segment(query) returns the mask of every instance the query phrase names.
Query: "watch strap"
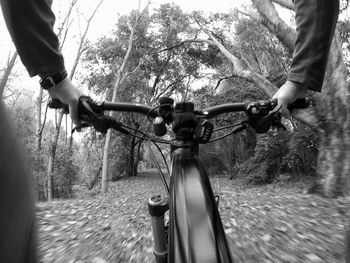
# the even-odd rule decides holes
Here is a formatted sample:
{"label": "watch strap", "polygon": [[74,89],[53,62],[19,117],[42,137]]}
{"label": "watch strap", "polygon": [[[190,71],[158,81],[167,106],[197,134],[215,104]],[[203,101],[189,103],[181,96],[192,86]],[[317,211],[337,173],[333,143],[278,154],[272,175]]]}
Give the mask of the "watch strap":
{"label": "watch strap", "polygon": [[42,78],[39,82],[42,88],[46,90],[47,90],[54,87],[67,77],[67,72],[64,68],[64,70],[59,71],[49,76]]}

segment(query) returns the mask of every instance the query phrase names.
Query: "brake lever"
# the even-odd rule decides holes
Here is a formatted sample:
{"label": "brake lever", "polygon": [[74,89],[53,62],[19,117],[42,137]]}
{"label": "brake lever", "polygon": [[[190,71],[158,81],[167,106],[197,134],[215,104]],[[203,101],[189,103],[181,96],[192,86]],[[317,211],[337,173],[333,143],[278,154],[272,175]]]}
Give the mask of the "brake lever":
{"label": "brake lever", "polygon": [[74,131],[81,132],[83,128],[86,128],[91,126],[91,124],[87,122],[82,122],[78,124],[72,129],[72,133],[76,132]]}
{"label": "brake lever", "polygon": [[49,108],[54,109],[63,109],[65,114],[68,114],[69,113],[69,109],[68,105],[64,104],[58,99],[50,99],[47,104]]}
{"label": "brake lever", "polygon": [[279,113],[277,112],[272,112],[267,115],[259,118],[256,122],[254,126],[253,126],[256,132],[259,133],[266,133],[271,127],[274,120]]}
{"label": "brake lever", "polygon": [[271,127],[274,127],[278,129],[283,129],[285,131],[288,129],[283,125],[281,121],[282,119],[281,113],[278,111],[273,113],[275,113],[275,118],[272,120]]}

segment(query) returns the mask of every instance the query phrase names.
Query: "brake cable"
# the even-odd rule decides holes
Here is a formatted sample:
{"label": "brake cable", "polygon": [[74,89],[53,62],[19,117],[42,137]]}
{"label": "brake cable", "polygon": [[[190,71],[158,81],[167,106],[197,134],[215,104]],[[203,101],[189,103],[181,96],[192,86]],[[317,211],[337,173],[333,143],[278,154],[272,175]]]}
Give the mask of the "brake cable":
{"label": "brake cable", "polygon": [[[165,178],[165,176],[161,169],[161,168],[151,147],[151,140],[149,140],[148,143],[149,150],[151,155],[151,157],[154,163],[155,164],[162,181],[163,184],[166,190],[168,197],[170,197],[170,192],[168,184]],[[161,154],[164,161],[169,175],[170,175],[170,173],[168,165],[165,157],[158,145],[154,142],[152,141],[157,148]]]}

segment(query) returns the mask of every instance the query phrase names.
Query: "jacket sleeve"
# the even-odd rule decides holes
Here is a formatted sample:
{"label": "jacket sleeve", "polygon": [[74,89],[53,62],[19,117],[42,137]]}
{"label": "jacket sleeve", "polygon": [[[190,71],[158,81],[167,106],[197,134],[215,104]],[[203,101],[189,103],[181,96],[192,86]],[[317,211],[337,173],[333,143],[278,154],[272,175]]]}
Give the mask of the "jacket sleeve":
{"label": "jacket sleeve", "polygon": [[7,27],[20,57],[30,76],[38,75],[44,77],[60,70],[64,69],[64,60],[59,48],[58,38],[52,29],[55,21],[55,17],[51,9],[52,0],[0,0],[2,10]]}
{"label": "jacket sleeve", "polygon": [[288,76],[288,80],[303,84],[309,89],[320,92],[323,82],[327,64],[330,49],[334,33],[339,11],[339,0],[294,0],[296,17],[297,37],[291,67]]}

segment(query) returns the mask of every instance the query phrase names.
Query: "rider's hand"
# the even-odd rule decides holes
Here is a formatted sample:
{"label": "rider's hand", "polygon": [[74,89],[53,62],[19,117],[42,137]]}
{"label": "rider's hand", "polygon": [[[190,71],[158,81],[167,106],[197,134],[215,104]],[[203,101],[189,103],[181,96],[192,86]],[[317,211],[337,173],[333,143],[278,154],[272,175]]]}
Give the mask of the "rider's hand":
{"label": "rider's hand", "polygon": [[77,87],[73,85],[69,79],[70,78],[65,78],[64,80],[59,83],[53,88],[49,89],[48,92],[51,98],[54,99],[58,99],[63,103],[69,106],[69,112],[72,120],[75,124],[79,124],[78,111],[78,105],[79,97],[84,94],[77,88]]}
{"label": "rider's hand", "polygon": [[304,86],[298,83],[287,80],[285,84],[280,87],[280,88],[273,97],[272,99],[277,99],[278,101],[278,106],[274,108],[277,110],[281,110],[281,106],[283,111],[287,110],[287,108],[288,104],[292,103],[296,100],[300,98],[305,98],[307,94],[307,88]]}

